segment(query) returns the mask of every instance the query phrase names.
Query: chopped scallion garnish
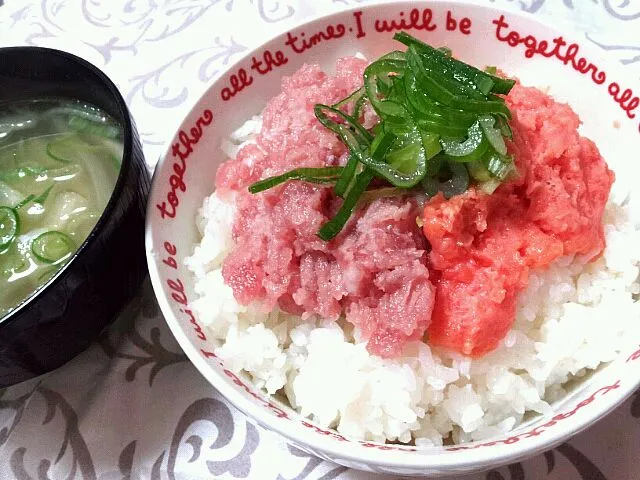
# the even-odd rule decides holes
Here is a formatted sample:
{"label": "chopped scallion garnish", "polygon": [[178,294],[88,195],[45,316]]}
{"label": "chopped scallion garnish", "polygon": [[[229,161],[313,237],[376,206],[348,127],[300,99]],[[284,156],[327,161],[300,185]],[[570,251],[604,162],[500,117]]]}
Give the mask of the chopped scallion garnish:
{"label": "chopped scallion garnish", "polygon": [[[516,82],[496,75],[496,67],[488,67],[484,72],[454,58],[446,47],[436,49],[402,31],[394,36],[408,50],[390,52],[368,65],[363,74],[363,86],[333,105],[316,104],[314,112],[319,122],[337,135],[350,152],[345,167],[330,167],[315,169],[301,168],[259,181],[249,187],[249,192],[256,193],[290,180],[334,184],[335,194],[344,200],[335,217],[322,226],[318,234],[324,240],[331,240],[341,231],[373,179],[378,177],[403,193],[415,192],[414,187],[420,188],[430,197],[441,191],[446,198],[463,193],[473,181],[493,191],[499,183],[507,179],[514,169],[513,161],[508,155],[504,138],[512,138],[508,121],[512,114],[501,96],[508,93]],[[360,120],[362,110],[367,102],[378,115],[379,123],[371,129],[366,129]],[[377,198],[374,194],[365,198]]]}
{"label": "chopped scallion garnish", "polygon": [[250,193],[257,193],[263,191],[290,180],[302,180],[313,183],[331,183],[336,181],[343,171],[343,167],[323,167],[321,168],[301,168],[293,170],[281,175],[270,177],[252,184],[249,188]]}
{"label": "chopped scallion garnish", "polygon": [[5,206],[0,206],[0,252],[5,251],[15,239],[19,233],[20,221],[18,214],[15,209]]}

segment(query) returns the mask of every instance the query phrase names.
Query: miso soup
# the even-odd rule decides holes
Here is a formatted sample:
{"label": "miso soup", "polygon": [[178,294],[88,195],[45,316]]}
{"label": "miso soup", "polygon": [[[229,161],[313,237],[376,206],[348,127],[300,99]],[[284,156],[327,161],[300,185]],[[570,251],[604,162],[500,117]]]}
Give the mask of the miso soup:
{"label": "miso soup", "polygon": [[118,178],[123,150],[123,132],[121,126],[104,112],[86,103],[57,100],[47,100],[0,105],[0,319],[32,294],[66,264],[91,231],[108,203]]}

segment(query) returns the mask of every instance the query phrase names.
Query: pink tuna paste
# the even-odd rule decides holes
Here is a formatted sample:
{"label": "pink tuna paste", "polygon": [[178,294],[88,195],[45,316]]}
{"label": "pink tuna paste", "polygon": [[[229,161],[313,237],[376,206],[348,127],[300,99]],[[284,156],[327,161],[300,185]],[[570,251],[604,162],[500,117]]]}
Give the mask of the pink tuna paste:
{"label": "pink tuna paste", "polygon": [[[370,352],[386,358],[399,355],[407,341],[421,339],[426,332],[430,344],[450,348],[466,355],[481,356],[497,347],[515,320],[517,295],[526,287],[530,268],[544,268],[562,255],[577,255],[589,262],[604,251],[603,212],[614,177],[593,143],[578,135],[579,119],[567,105],[560,104],[538,90],[516,85],[506,99],[513,113],[514,140],[508,147],[515,157],[519,176],[501,185],[489,196],[474,188],[446,202],[440,194],[421,207],[408,197],[378,199],[357,211],[341,234],[327,244],[316,235],[321,225],[334,215],[340,204],[330,188],[295,181],[252,196],[246,187],[255,181],[296,168],[344,164],[346,157],[345,146],[316,120],[312,109],[316,103],[333,104],[360,86],[365,62],[351,57],[338,62],[336,76],[328,76],[316,66],[306,66],[282,82],[282,93],[267,104],[257,144],[244,147],[235,160],[227,161],[217,172],[216,185],[220,194],[236,190],[237,212],[233,228],[235,246],[223,265],[223,277],[240,303],[260,302],[267,311],[277,306],[296,315],[338,319],[341,315],[361,329]],[[422,216],[423,230],[417,228],[417,216]]]}
{"label": "pink tuna paste", "polygon": [[366,61],[348,57],[337,63],[335,76],[326,75],[315,65],[306,65],[293,75],[282,80],[282,92],[268,103],[263,113],[263,125],[256,144],[242,148],[235,159],[225,163],[217,170],[216,185],[219,194],[235,190],[237,210],[233,228],[234,247],[223,265],[223,277],[240,303],[260,302],[266,311],[278,306],[285,311],[305,317],[312,315],[336,320],[343,314],[349,322],[361,329],[370,352],[385,357],[397,356],[408,341],[421,338],[429,324],[434,302],[434,290],[426,263],[426,242],[415,221],[421,210],[419,206],[406,198],[378,199],[354,214],[341,234],[328,244],[317,236],[320,226],[331,218],[340,204],[329,187],[294,181],[255,195],[248,193],[247,187],[255,181],[299,167],[317,167],[344,163],[346,150],[338,138],[316,120],[313,110],[316,103],[333,104],[361,86]]}

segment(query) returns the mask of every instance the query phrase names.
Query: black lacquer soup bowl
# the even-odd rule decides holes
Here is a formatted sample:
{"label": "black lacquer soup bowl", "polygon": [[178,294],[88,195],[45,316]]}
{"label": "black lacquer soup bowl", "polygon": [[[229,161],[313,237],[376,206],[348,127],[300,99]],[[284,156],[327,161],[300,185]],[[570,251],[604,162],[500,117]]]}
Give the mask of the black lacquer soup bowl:
{"label": "black lacquer soup bowl", "polygon": [[144,216],[150,181],[138,135],[126,104],[114,83],[101,71],[81,58],[56,50],[32,47],[0,48],[0,105],[12,102],[54,98],[85,102],[100,108],[122,126],[124,146],[120,170],[112,195],[95,226],[64,267],[32,295],[0,319],[0,387],[8,386],[47,372],[62,365],[87,348],[116,317],[121,309],[135,294],[146,275],[146,264],[144,250]]}

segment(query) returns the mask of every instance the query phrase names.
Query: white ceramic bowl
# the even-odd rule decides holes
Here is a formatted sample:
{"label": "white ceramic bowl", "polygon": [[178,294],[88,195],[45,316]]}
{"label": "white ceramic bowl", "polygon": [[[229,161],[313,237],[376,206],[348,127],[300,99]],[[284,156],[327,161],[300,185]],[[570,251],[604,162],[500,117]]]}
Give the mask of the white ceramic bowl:
{"label": "white ceramic bowl", "polygon": [[[189,114],[156,169],[148,209],[146,247],[152,282],[165,318],[184,351],[208,381],[241,410],[267,428],[281,433],[299,448],[349,467],[387,473],[432,475],[470,472],[513,462],[555,446],[610,412],[639,386],[640,350],[627,352],[601,370],[563,400],[553,405],[555,414],[532,419],[507,436],[460,446],[422,448],[357,441],[318,427],[284,405],[254,389],[246,379],[236,377],[213,353],[215,343],[190,312],[188,302],[195,298],[192,277],[182,263],[199,239],[195,224],[196,213],[204,198],[212,192],[216,168],[226,159],[220,150],[220,142],[252,115],[261,111],[268,99],[279,93],[281,76],[291,74],[307,61],[331,68],[337,58],[360,51],[372,59],[393,48],[392,33],[379,31],[393,20],[418,27],[435,24],[434,31],[414,28],[409,32],[434,44],[450,46],[462,59],[478,65],[496,65],[530,85],[549,87],[551,95],[572,105],[584,122],[582,133],[594,140],[618,177],[614,190],[638,178],[637,153],[640,149],[639,117],[635,117],[633,96],[620,103],[624,90],[635,85],[615,62],[609,62],[582,39],[546,26],[529,16],[456,2],[435,1],[377,4],[331,15],[295,28],[291,33],[309,39],[314,33],[333,31],[334,38],[322,41],[298,55],[285,43],[287,36],[283,34],[246,55],[208,89]],[[262,58],[266,52],[282,51],[289,61],[263,76],[250,69],[252,57]],[[546,41],[551,51],[554,39],[561,36],[576,47],[562,47],[560,55],[548,57],[535,52]],[[447,11],[459,21],[457,30],[447,30]],[[459,31],[462,17],[469,18],[470,34]],[[567,48],[575,52],[575,58],[565,61]]]}

